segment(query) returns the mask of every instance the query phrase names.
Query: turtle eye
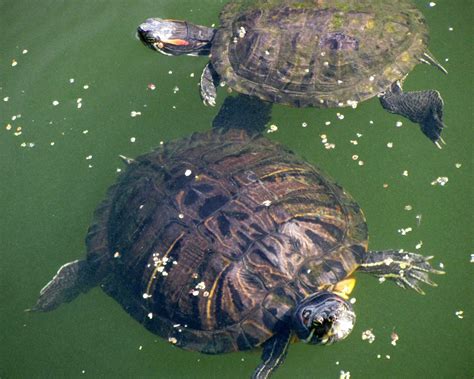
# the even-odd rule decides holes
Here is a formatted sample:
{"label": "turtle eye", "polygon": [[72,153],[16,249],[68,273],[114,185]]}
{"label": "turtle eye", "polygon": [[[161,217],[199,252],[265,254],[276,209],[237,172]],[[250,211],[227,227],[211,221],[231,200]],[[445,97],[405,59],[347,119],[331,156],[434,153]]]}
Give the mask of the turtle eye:
{"label": "turtle eye", "polygon": [[304,310],[302,313],[303,322],[307,325],[312,312],[309,310]]}

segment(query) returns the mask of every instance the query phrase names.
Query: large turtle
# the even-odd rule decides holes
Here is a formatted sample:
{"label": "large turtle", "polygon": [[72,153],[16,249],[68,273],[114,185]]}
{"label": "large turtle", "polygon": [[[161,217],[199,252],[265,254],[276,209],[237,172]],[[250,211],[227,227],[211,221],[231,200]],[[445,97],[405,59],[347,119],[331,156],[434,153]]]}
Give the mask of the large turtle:
{"label": "large turtle", "polygon": [[378,95],[384,108],[390,112],[399,114],[420,125],[423,133],[439,147],[440,136],[443,126],[443,100],[436,90],[412,92],[402,92],[402,83],[407,74],[420,62],[431,64],[446,72],[427,50],[428,30],[421,12],[408,0],[233,0],[226,5],[220,14],[220,27],[216,29],[181,21],[150,18],[138,27],[138,35],[147,46],[166,55],[212,55],[201,77],[201,95],[205,104],[215,105],[217,83],[221,82],[242,93],[256,96],[264,100],[296,106],[333,107],[355,106],[360,102]]}
{"label": "large turtle", "polygon": [[[329,344],[346,338],[353,328],[356,316],[347,298],[354,285],[353,273],[360,271],[395,281],[398,285],[422,292],[418,282],[434,285],[427,274],[441,272],[433,269],[424,256],[397,250],[367,251],[367,227],[362,211],[350,196],[333,181],[281,145],[263,137],[232,128],[224,131],[220,128],[169,143],[134,160],[126,159],[128,166],[97,209],[86,239],[87,258],[66,263],[43,289],[33,311],[49,311],[98,285],[134,318],[148,329],[181,348],[213,354],[263,347],[262,360],[253,374],[253,378],[267,378],[282,362],[293,337],[310,344]],[[247,117],[249,110],[236,108],[229,96],[216,120],[219,125],[229,127]],[[238,105],[250,98],[244,96],[236,101]],[[232,115],[233,121],[225,113]]]}

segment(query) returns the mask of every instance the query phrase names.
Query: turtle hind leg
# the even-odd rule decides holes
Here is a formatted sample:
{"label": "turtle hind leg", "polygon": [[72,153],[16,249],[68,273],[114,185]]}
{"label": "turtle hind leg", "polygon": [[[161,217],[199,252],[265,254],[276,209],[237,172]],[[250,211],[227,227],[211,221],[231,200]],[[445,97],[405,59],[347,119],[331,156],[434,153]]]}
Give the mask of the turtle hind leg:
{"label": "turtle hind leg", "polygon": [[39,311],[44,312],[53,310],[63,303],[69,302],[76,298],[81,292],[85,292],[94,286],[91,279],[89,264],[84,260],[78,260],[64,264],[61,266],[57,273],[41,290],[35,306],[26,311]]}
{"label": "turtle hind leg", "polygon": [[257,367],[252,375],[251,379],[265,379],[271,376],[271,375],[283,362],[286,357],[292,334],[290,329],[288,328],[277,333],[263,344],[262,361]]}
{"label": "turtle hind leg", "polygon": [[210,62],[205,66],[205,67],[202,73],[200,83],[200,93],[202,100],[205,105],[214,106],[216,105],[217,90],[217,86],[219,85],[220,80],[219,76],[215,70]]}
{"label": "turtle hind leg", "polygon": [[439,148],[441,148],[439,141],[444,142],[440,135],[445,126],[443,122],[443,101],[438,91],[434,90],[407,92],[402,92],[401,84],[397,80],[386,93],[380,96],[380,101],[382,105],[387,111],[401,115],[407,118],[411,121],[419,124],[423,133]]}
{"label": "turtle hind leg", "polygon": [[400,250],[386,250],[382,251],[371,251],[366,254],[359,268],[360,271],[374,275],[378,277],[382,280],[393,280],[398,285],[403,288],[410,288],[421,294],[425,294],[418,284],[425,283],[431,286],[437,286],[429,277],[429,274],[444,274],[444,272],[435,269],[430,265],[429,260],[433,257],[425,257],[421,255]]}

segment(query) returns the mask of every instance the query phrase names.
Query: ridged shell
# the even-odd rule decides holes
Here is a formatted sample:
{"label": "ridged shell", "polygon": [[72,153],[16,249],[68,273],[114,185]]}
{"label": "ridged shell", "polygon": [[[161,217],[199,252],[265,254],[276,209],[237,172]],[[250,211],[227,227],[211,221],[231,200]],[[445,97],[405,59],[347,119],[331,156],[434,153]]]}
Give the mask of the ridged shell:
{"label": "ridged shell", "polygon": [[87,239],[89,261],[101,272],[110,272],[101,287],[114,298],[136,319],[153,332],[183,348],[211,353],[250,349],[267,340],[300,299],[322,288],[330,287],[357,269],[360,255],[367,247],[367,230],[363,215],[356,203],[342,189],[316,169],[281,146],[263,137],[248,137],[246,133],[233,130],[225,133],[215,131],[194,135],[187,139],[174,142],[136,159],[110,190],[107,199],[98,209]]}
{"label": "ridged shell", "polygon": [[372,97],[389,87],[391,83],[404,77],[418,62],[428,45],[428,32],[422,13],[408,0],[395,1],[387,0],[259,0],[255,1],[241,0],[231,2],[224,7],[220,17],[221,25],[213,41],[211,59],[214,67],[227,84],[239,92],[257,96],[264,100],[298,106],[330,107],[351,105]]}

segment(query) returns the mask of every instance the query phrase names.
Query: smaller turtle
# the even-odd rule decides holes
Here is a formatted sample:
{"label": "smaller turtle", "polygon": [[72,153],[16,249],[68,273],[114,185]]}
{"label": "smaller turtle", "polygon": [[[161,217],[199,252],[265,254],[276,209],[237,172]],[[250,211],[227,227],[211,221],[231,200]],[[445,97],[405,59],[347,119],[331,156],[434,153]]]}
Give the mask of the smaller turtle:
{"label": "smaller turtle", "polygon": [[[197,133],[188,138],[165,144],[159,148],[134,160],[125,158],[128,167],[97,209],[86,239],[87,257],[64,265],[43,289],[33,310],[49,311],[98,285],[134,318],[152,332],[181,348],[211,354],[248,350],[263,346],[262,359],[253,374],[253,379],[265,379],[284,361],[291,340],[298,339],[310,345],[326,345],[345,339],[353,328],[356,317],[348,296],[355,283],[354,272],[368,273],[422,293],[421,284],[435,285],[428,275],[443,273],[432,268],[426,257],[398,250],[367,251],[367,227],[362,211],[352,198],[330,178],[282,146],[260,135],[253,136],[238,130],[253,118],[265,122],[269,118],[247,103],[257,99],[241,96],[234,105],[231,96],[226,99],[212,131]],[[241,98],[244,108],[238,107]]]}
{"label": "smaller turtle", "polygon": [[432,90],[409,92],[402,92],[402,83],[409,72],[420,62],[430,64],[447,73],[441,65],[428,51],[428,30],[421,12],[408,0],[393,1],[389,0],[328,0],[324,1],[304,0],[236,0],[228,3],[221,12],[219,29],[196,25],[184,21],[150,18],[138,27],[138,35],[144,44],[154,50],[167,55],[211,55],[201,77],[201,94],[204,104],[215,106],[217,84],[223,83],[240,93],[256,96],[263,100],[299,107],[310,106],[323,108],[334,107],[355,106],[360,102],[378,95],[383,107],[390,112],[399,114],[420,125],[422,132],[441,149],[441,134],[443,127],[443,101],[438,91]]}

